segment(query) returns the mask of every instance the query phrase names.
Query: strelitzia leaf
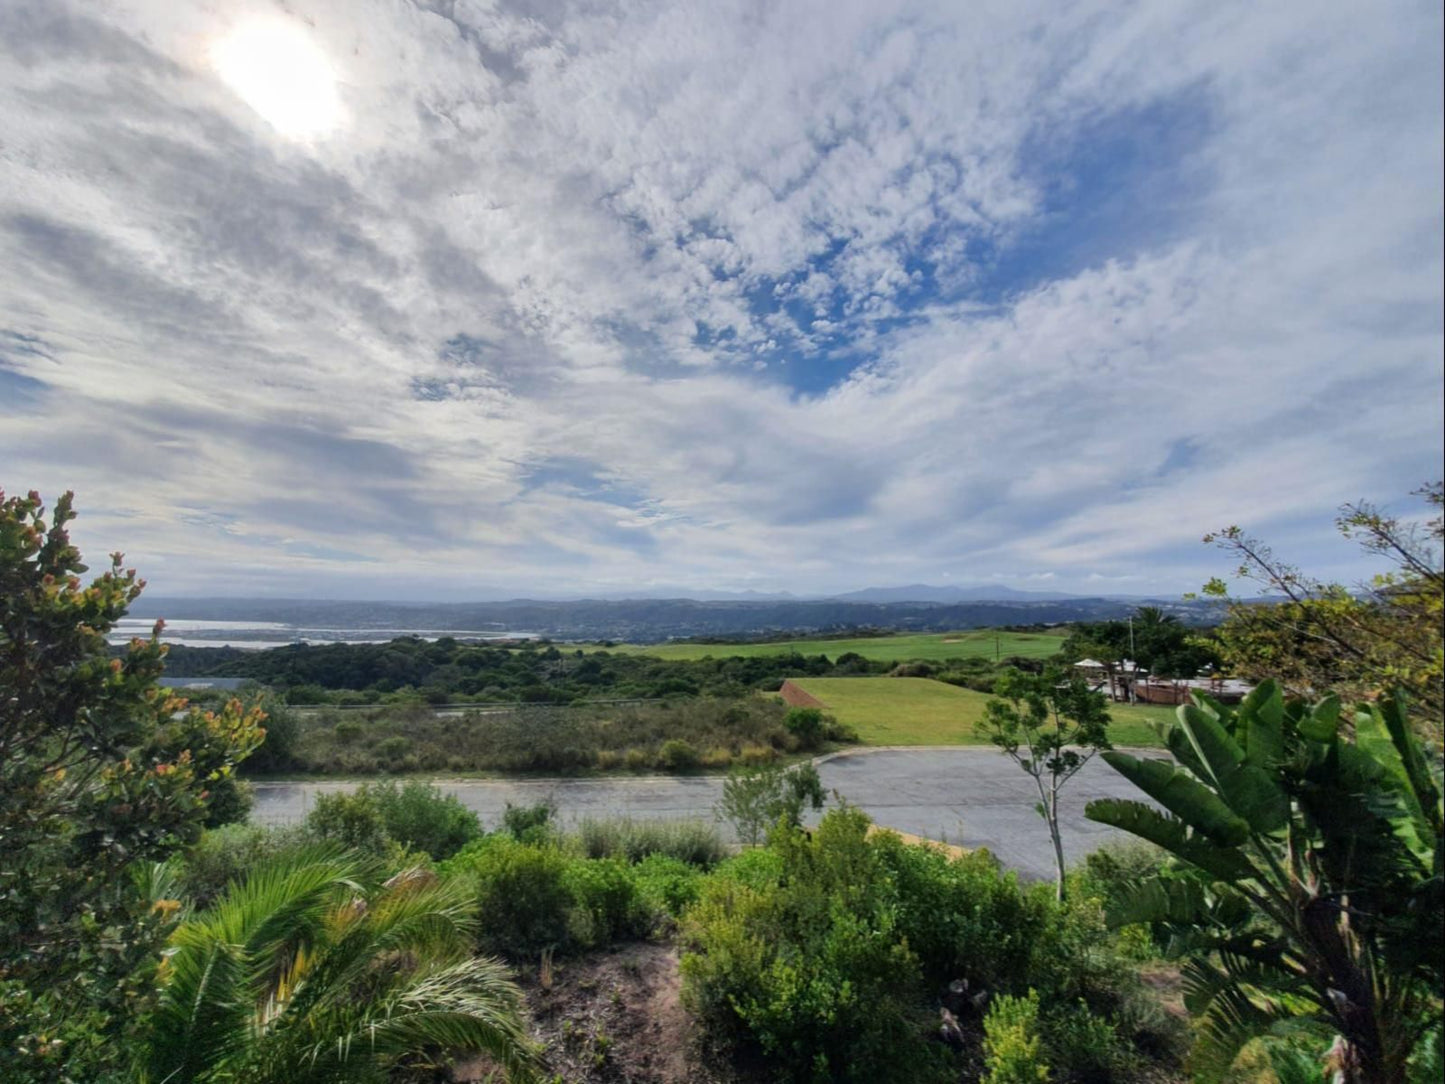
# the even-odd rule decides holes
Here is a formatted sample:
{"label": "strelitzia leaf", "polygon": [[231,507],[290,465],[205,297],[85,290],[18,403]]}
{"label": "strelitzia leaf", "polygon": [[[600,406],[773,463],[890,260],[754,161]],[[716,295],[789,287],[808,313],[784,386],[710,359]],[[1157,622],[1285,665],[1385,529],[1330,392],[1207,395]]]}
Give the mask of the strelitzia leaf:
{"label": "strelitzia leaf", "polygon": [[1305,714],[1296,726],[1300,735],[1312,741],[1329,744],[1336,740],[1340,710],[1340,700],[1332,695],[1323,699]]}
{"label": "strelitzia leaf", "polygon": [[1088,819],[1115,827],[1156,844],[1221,881],[1232,882],[1254,876],[1254,868],[1245,855],[1235,848],[1218,845],[1190,833],[1185,821],[1167,815],[1141,802],[1116,799],[1100,799],[1088,803],[1085,814]]}
{"label": "strelitzia leaf", "polygon": [[1180,725],[1184,730],[1198,759],[1203,763],[1207,773],[1205,778],[1217,788],[1222,788],[1223,781],[1244,759],[1244,752],[1214,716],[1194,705],[1184,705],[1179,710]]}
{"label": "strelitzia leaf", "polygon": [[1175,814],[1191,828],[1208,836],[1215,842],[1229,846],[1240,844],[1249,837],[1250,825],[1232,810],[1214,791],[1180,771],[1170,762],[1162,760],[1143,760],[1114,750],[1101,754],[1108,763],[1161,805]]}
{"label": "strelitzia leaf", "polygon": [[1242,740],[1246,763],[1259,768],[1267,768],[1278,762],[1284,751],[1284,738],[1283,725],[1285,713],[1282,693],[1277,683],[1268,679],[1249,693],[1239,708],[1236,736]]}

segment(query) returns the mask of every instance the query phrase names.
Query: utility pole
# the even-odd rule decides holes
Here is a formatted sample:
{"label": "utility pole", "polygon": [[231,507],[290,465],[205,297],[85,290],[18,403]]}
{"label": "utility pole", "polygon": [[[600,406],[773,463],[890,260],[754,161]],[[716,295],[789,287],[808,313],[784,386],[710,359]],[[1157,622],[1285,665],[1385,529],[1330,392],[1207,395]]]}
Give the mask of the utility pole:
{"label": "utility pole", "polygon": [[1128,617],[1130,662],[1132,666],[1132,671],[1129,684],[1130,703],[1137,703],[1136,688],[1138,677],[1138,665],[1135,648],[1133,624],[1133,617],[1131,613]]}

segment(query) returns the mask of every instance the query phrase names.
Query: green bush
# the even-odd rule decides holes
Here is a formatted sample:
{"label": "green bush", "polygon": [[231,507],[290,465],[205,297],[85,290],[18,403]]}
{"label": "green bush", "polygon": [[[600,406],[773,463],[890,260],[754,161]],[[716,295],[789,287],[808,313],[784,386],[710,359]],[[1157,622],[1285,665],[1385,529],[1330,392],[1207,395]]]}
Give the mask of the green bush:
{"label": "green bush", "polygon": [[728,851],[715,825],[699,820],[667,821],[621,817],[617,818],[584,818],[578,822],[571,837],[582,854],[590,858],[617,857],[636,864],[651,855],[665,855],[695,866],[711,867],[724,858]]}
{"label": "green bush", "polygon": [[826,797],[816,767],[809,762],[786,769],[773,765],[734,768],[724,782],[722,796],[716,808],[717,815],[731,824],[740,842],[751,846],[759,843],[770,829],[781,821],[788,827],[797,827],[801,824],[804,808],[821,809]]}
{"label": "green bush", "polygon": [[797,739],[801,747],[806,750],[816,749],[822,742],[825,732],[824,712],[816,708],[795,707],[789,710],[784,718],[784,725],[787,731]]}
{"label": "green bush", "polygon": [[353,849],[376,854],[385,853],[392,843],[404,850],[422,852],[434,859],[445,859],[482,834],[479,819],[455,797],[444,795],[438,787],[415,780],[401,785],[389,781],[362,785],[351,793],[320,794],[305,823],[314,835]]}
{"label": "green bush", "polygon": [[266,714],[263,726],[265,733],[263,744],[244,762],[244,773],[249,774],[263,774],[294,770],[297,766],[297,746],[301,731],[300,724],[295,714],[281,700],[268,696],[261,699],[259,705]]}
{"label": "green bush", "polygon": [[658,755],[658,765],[670,771],[688,771],[697,767],[701,758],[696,748],[689,742],[679,739],[669,739],[661,745]]}
{"label": "green bush", "polygon": [[[860,812],[846,808],[830,812],[811,836],[796,830],[777,834],[769,849],[778,855],[782,875],[753,885],[736,876],[738,867],[709,878],[699,900],[684,916],[683,942],[688,950],[682,961],[685,1002],[723,1037],[762,1053],[785,1080],[925,1081],[942,1071],[948,1056],[941,1047],[927,1042],[916,1016],[923,1000],[920,963],[896,928],[886,874],[866,836],[869,820]],[[756,876],[763,866],[755,861],[747,873]]]}
{"label": "green bush", "polygon": [[698,899],[703,881],[703,874],[697,866],[662,853],[653,853],[644,858],[634,866],[632,872],[641,905],[652,914],[654,921],[663,916],[678,919],[685,909]]}
{"label": "green bush", "polygon": [[438,868],[440,872],[471,877],[476,888],[479,911],[479,941],[486,950],[515,958],[532,956],[544,949],[565,946],[569,943],[569,924],[573,901],[567,882],[568,858],[551,845],[532,846],[498,833],[468,845]]}
{"label": "green bush", "polygon": [[410,739],[401,735],[394,735],[382,740],[376,747],[376,755],[380,758],[384,765],[395,768],[399,768],[403,760],[411,751],[412,743]]}
{"label": "green bush", "polygon": [[1025,997],[1001,996],[993,1000],[984,1021],[985,1035],[984,1039],[985,1073],[982,1079],[985,1084],[1043,1084],[1049,1079],[1049,1069],[1042,1059],[1040,1039],[1038,1033],[1039,1000],[1036,992],[1031,989]]}
{"label": "green bush", "polygon": [[570,931],[575,942],[586,947],[604,945],[616,939],[645,933],[649,924],[641,907],[631,867],[623,861],[612,858],[574,859],[566,865],[563,881],[572,899],[575,917]]}
{"label": "green bush", "polygon": [[924,964],[925,976],[934,985],[965,978],[974,990],[1015,989],[1038,978],[1036,960],[1059,911],[1045,887],[1024,888],[986,852],[978,851],[954,859],[937,849],[906,844],[894,833],[882,832],[873,838],[879,861],[887,871],[897,894],[897,923]]}
{"label": "green bush", "polygon": [[305,818],[306,829],[318,838],[336,843],[345,848],[378,855],[385,852],[390,841],[379,809],[362,787],[354,792],[318,793],[314,805]]}
{"label": "green bush", "polygon": [[1070,1006],[1062,1006],[1047,1013],[1042,1031],[1049,1062],[1066,1071],[1068,1079],[1081,1082],[1106,1082],[1128,1077],[1129,1059],[1114,1024],[1106,1017],[1096,1015],[1089,1005],[1081,1000]]}
{"label": "green bush", "polygon": [[390,838],[410,850],[423,851],[436,860],[446,859],[483,833],[477,813],[468,809],[454,796],[445,794],[436,786],[418,781],[411,781],[399,786],[392,782],[372,784],[361,788],[375,804],[380,813],[385,830]]}
{"label": "green bush", "polygon": [[549,799],[527,806],[519,806],[507,801],[503,817],[501,830],[509,834],[515,839],[526,842],[543,842],[551,837],[551,823],[555,815],[555,806]]}

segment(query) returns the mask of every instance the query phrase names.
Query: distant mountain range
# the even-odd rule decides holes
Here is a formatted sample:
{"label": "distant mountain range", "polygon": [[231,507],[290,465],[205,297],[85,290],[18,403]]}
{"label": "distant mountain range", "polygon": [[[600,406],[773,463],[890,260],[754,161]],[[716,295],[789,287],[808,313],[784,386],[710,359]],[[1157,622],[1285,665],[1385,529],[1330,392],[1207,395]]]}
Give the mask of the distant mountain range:
{"label": "distant mountain range", "polygon": [[945,603],[999,601],[1054,601],[1087,597],[1060,592],[1030,591],[995,585],[984,585],[968,587],[915,584],[897,587],[872,587],[831,597],[838,601],[883,603],[896,602],[926,602]]}
{"label": "distant mountain range", "polygon": [[[131,617],[150,619],[274,622],[299,628],[408,629],[528,633],[562,639],[650,642],[697,636],[749,637],[778,633],[816,634],[866,627],[921,632],[1009,625],[1054,624],[1125,617],[1136,608],[1136,600],[1076,597],[993,588],[926,588],[920,585],[862,591],[831,599],[768,598],[718,599],[515,599],[496,602],[442,603],[325,600],[143,597],[130,610]],[[1160,599],[1149,602],[1191,624],[1214,624],[1224,614],[1219,602]],[[902,597],[924,591],[936,592],[933,598]]]}

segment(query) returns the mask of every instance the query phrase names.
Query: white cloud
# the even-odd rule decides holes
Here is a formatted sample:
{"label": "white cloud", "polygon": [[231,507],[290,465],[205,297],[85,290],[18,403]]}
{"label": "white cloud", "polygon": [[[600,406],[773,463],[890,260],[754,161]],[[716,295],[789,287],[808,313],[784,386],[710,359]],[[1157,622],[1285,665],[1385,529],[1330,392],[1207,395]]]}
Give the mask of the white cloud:
{"label": "white cloud", "polygon": [[[1326,524],[1340,500],[1398,497],[1438,469],[1441,452],[1441,128],[1438,6],[1055,5],[611,4],[529,11],[508,3],[295,2],[287,9],[331,60],[348,123],[329,136],[289,144],[206,67],[210,42],[276,7],[262,0],[189,6],[141,0],[100,6],[21,2],[1,13],[0,328],[44,342],[44,352],[0,348],[0,395],[23,378],[26,397],[0,407],[1,485],[79,490],[90,548],[126,547],[161,589],[395,582],[574,589],[635,581],[814,589],[911,580],[947,567],[957,580],[1044,577],[1064,590],[1153,570],[1152,587],[1186,590],[1217,564],[1194,540],[1222,522]],[[532,466],[562,458],[593,463],[639,496],[632,508],[527,483]],[[1128,173],[1129,149],[1164,157],[1155,175]],[[1165,120],[1147,136],[1130,126],[1151,109]]]}

